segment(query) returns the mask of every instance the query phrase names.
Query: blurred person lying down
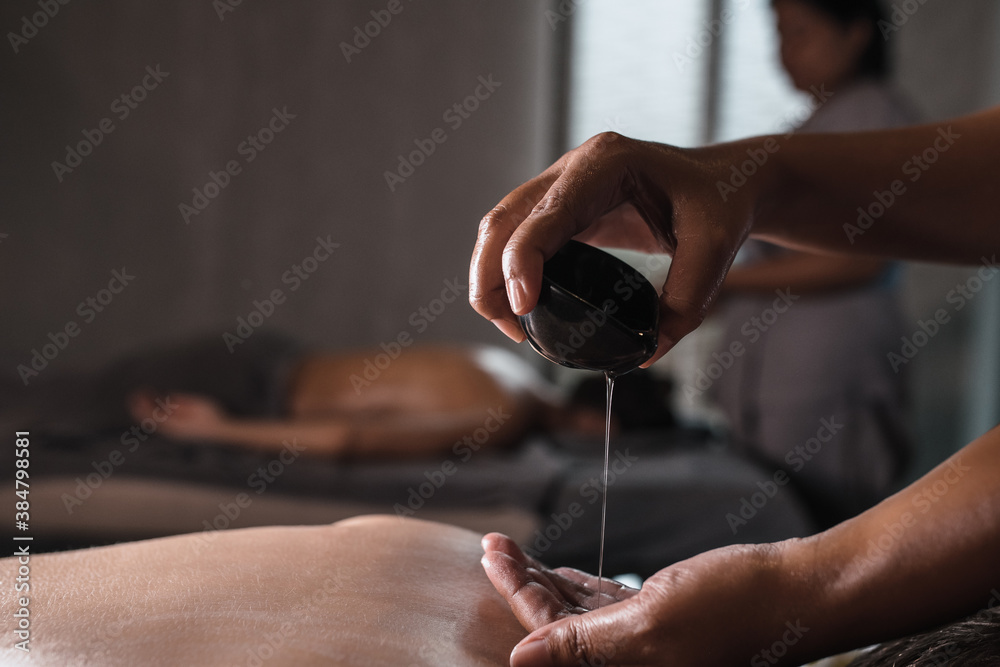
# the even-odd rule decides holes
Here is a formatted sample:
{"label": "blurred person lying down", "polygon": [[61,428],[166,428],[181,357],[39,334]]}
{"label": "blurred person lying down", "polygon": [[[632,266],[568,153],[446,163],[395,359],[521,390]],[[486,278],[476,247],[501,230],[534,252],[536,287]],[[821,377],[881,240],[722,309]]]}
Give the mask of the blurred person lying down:
{"label": "blurred person lying down", "polygon": [[[594,401],[593,391],[578,392],[568,401],[524,359],[502,348],[484,346],[420,345],[397,349],[372,348],[350,352],[305,352],[279,335],[258,335],[230,354],[215,340],[129,359],[111,372],[112,393],[125,397],[131,420],[139,424],[151,419],[158,423],[158,432],[171,438],[279,450],[294,440],[311,455],[337,457],[421,457],[447,451],[464,438],[475,436],[477,447],[500,448],[516,445],[530,432],[546,429],[604,436],[603,378],[600,383],[601,401]],[[653,380],[635,373],[616,392],[632,390],[638,410],[617,410],[616,427],[653,428],[673,425],[662,392],[654,391]]]}
{"label": "blurred person lying down", "polygon": [[110,372],[111,391],[127,404],[131,420],[138,424],[151,418],[159,424],[158,432],[171,438],[276,450],[295,440],[311,455],[343,457],[419,457],[446,450],[463,437],[483,429],[489,436],[483,446],[497,448],[510,445],[538,426],[559,400],[557,392],[522,358],[499,347],[444,345],[423,345],[387,350],[378,347],[347,352],[308,351],[280,335],[260,332],[230,354],[220,342],[207,340],[144,355],[124,362]]}

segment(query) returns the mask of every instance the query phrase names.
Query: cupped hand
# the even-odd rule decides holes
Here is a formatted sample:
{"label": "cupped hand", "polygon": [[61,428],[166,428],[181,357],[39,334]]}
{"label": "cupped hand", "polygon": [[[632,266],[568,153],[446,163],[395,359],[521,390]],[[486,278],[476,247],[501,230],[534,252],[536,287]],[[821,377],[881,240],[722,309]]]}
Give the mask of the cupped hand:
{"label": "cupped hand", "polygon": [[507,600],[515,616],[531,634],[519,643],[511,655],[511,667],[536,667],[594,665],[646,665],[695,666],[744,664],[781,635],[783,618],[794,613],[782,607],[775,572],[776,549],[769,546],[743,546],[718,549],[677,564],[647,579],[640,592],[606,579],[601,584],[601,608],[597,609],[597,578],[569,568],[550,569],[526,555],[507,537],[493,532],[483,538],[485,572],[500,594]]}
{"label": "cupped hand", "polygon": [[742,242],[749,232],[755,203],[754,190],[749,185],[723,197],[717,183],[727,181],[732,152],[724,146],[689,150],[629,139],[613,133],[602,133],[565,155],[542,174],[513,191],[482,219],[470,269],[470,304],[516,342],[525,338],[516,318],[533,310],[540,292],[543,263],[571,238],[602,245],[673,254],[673,260],[662,294],[658,352],[646,365],[652,363],[703,321]]}

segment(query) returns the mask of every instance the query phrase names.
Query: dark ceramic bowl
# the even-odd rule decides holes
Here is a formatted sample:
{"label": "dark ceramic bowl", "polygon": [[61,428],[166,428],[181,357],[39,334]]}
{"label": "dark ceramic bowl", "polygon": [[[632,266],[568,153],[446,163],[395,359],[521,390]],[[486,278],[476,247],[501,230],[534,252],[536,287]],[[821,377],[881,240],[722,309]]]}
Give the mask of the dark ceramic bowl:
{"label": "dark ceramic bowl", "polygon": [[537,306],[528,315],[518,316],[531,347],[547,359],[567,367],[606,372],[621,375],[635,369],[653,355],[657,349],[658,295],[654,287],[633,267],[604,251],[577,241],[570,241],[544,264],[542,287]]}

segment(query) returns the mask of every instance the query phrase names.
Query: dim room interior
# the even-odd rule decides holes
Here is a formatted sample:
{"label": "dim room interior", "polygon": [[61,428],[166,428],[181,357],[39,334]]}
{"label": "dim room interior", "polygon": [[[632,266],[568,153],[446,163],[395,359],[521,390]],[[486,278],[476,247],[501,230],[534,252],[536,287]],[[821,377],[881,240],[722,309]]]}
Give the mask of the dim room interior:
{"label": "dim room interior", "polygon": [[[603,573],[635,587],[666,566],[714,548],[807,536],[861,511],[920,476],[1000,421],[1000,283],[976,268],[897,262],[877,275],[891,281],[896,327],[874,357],[899,403],[874,417],[872,429],[892,431],[891,460],[867,464],[846,442],[831,479],[788,478],[814,457],[834,458],[828,404],[815,408],[816,450],[744,449],[724,396],[757,392],[725,351],[766,339],[767,313],[796,312],[798,295],[730,311],[737,294],[650,370],[620,377],[606,473],[603,377],[554,365],[501,334],[469,306],[469,263],[480,220],[505,194],[601,131],[691,148],[761,134],[791,135],[827,102],[795,89],[781,62],[774,9],[768,0],[438,0],[140,3],[15,0],[0,7],[7,49],[0,61],[2,146],[0,416],[8,442],[30,442],[26,465],[11,446],[2,477],[14,492],[19,468],[30,472],[30,526],[6,519],[11,537],[28,536],[35,584],[63,578],[63,601],[40,599],[32,610],[31,655],[13,648],[12,592],[4,589],[4,664],[343,664],[500,665],[526,633],[481,571],[479,535],[502,532],[543,563],[597,572],[607,494]],[[920,1],[912,13],[890,14],[879,35],[893,68],[886,84],[913,122],[938,122],[1000,103],[1000,6],[986,0]],[[624,255],[633,265],[661,284],[670,259]],[[83,619],[110,592],[140,603]],[[759,314],[765,320],[733,337],[725,313]],[[402,584],[385,583],[409,567],[427,575]],[[462,557],[453,572],[436,548],[442,543]],[[263,605],[276,620],[251,619],[242,609]],[[216,608],[195,602],[192,588],[223,601]],[[214,623],[233,632],[223,638],[204,629]],[[191,628],[171,642],[174,622]],[[399,611],[407,595],[421,611]],[[863,477],[882,464],[878,482]],[[371,602],[373,615],[351,612]]]}

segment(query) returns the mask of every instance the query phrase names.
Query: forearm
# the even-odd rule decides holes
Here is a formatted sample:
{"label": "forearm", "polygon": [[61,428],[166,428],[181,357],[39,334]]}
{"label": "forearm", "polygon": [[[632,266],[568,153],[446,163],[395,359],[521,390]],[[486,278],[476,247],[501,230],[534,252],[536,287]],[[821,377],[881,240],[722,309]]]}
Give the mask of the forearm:
{"label": "forearm", "polygon": [[[796,247],[918,259],[976,263],[1000,250],[1000,232],[993,201],[995,172],[1000,151],[1000,108],[942,123],[868,133],[838,134],[800,134],[786,139],[774,138],[778,145],[756,177],[750,178],[757,207],[752,234]],[[733,161],[764,140],[758,139],[717,147]]]}
{"label": "forearm", "polygon": [[436,412],[388,414],[380,416],[332,417],[309,420],[250,420],[228,419],[221,423],[207,439],[217,442],[248,446],[268,451],[281,451],[287,442],[295,442],[311,456],[336,456],[406,458],[421,458],[457,448],[461,451],[468,450],[468,445],[462,443],[478,431],[489,432],[489,440],[482,443],[474,442],[475,450],[502,446],[521,434],[525,428],[525,413],[521,410],[512,410],[509,415],[502,407],[484,408],[457,412]]}
{"label": "forearm", "polygon": [[801,646],[808,656],[830,653],[920,631],[959,618],[987,605],[993,590],[1000,586],[997,558],[1000,550],[1000,427],[981,437],[917,482],[863,514],[815,537],[784,544],[784,567],[791,575],[791,599],[810,597],[801,612],[803,622],[814,630]]}
{"label": "forearm", "polygon": [[340,453],[347,438],[347,427],[335,421],[300,422],[271,420],[254,420],[226,419],[214,429],[213,433],[204,437],[204,439],[224,444],[239,445],[270,452],[283,450],[290,442],[304,448],[309,455],[332,456]]}

